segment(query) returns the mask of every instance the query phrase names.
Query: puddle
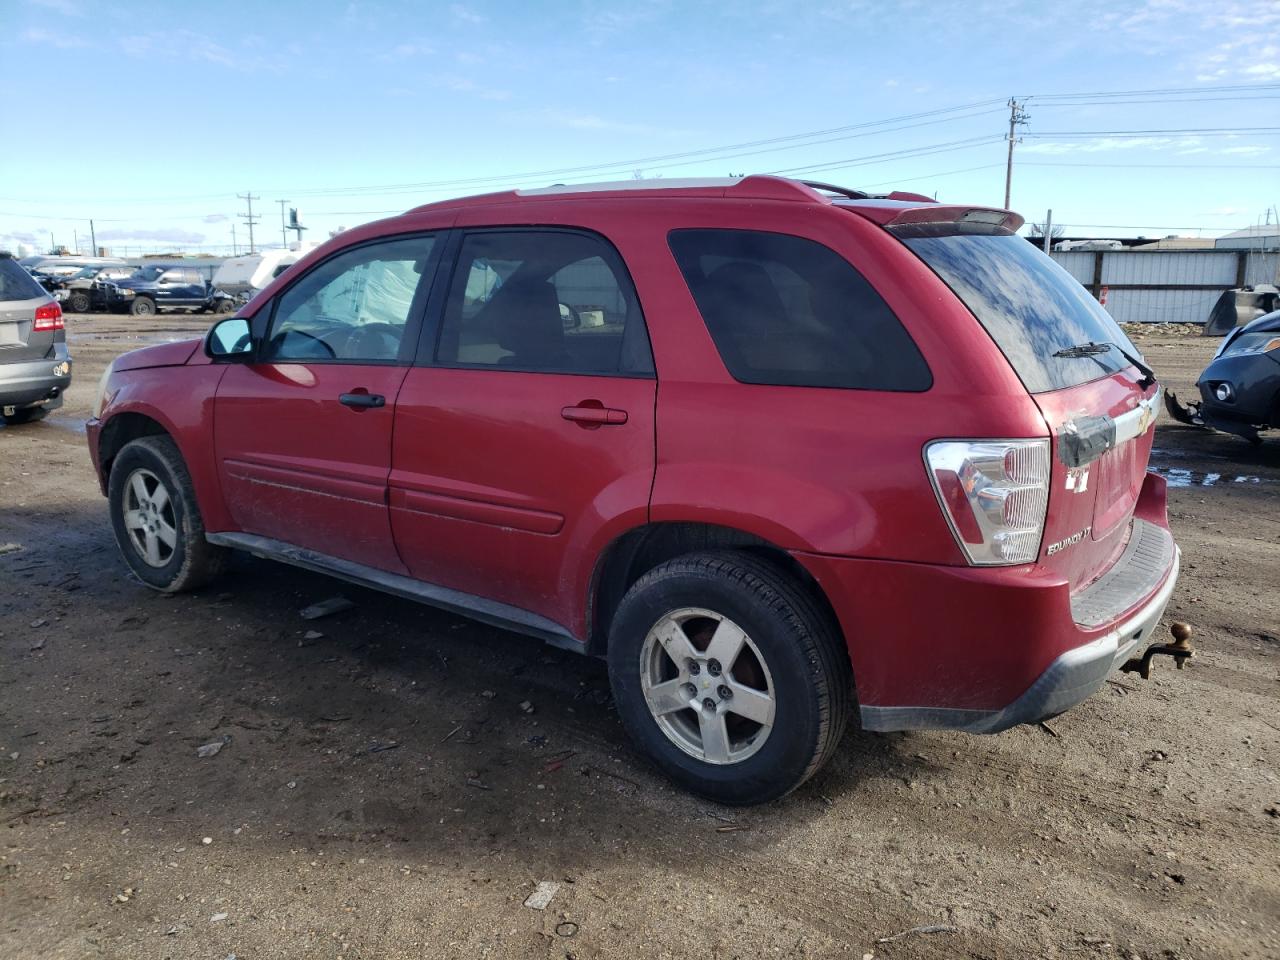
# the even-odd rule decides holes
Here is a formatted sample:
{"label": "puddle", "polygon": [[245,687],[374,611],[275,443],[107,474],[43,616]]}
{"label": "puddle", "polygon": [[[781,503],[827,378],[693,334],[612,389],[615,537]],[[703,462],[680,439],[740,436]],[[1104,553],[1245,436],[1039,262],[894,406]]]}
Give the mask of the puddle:
{"label": "puddle", "polygon": [[1166,479],[1168,486],[1174,488],[1205,487],[1224,486],[1233,484],[1252,485],[1275,482],[1270,479],[1264,479],[1256,475],[1240,475],[1198,471],[1182,468],[1174,468],[1152,465],[1151,470]]}
{"label": "puddle", "polygon": [[67,339],[70,344],[101,342],[125,342],[146,345],[161,344],[193,339],[192,332],[173,332],[168,334],[154,333],[150,334],[76,333],[68,333]]}

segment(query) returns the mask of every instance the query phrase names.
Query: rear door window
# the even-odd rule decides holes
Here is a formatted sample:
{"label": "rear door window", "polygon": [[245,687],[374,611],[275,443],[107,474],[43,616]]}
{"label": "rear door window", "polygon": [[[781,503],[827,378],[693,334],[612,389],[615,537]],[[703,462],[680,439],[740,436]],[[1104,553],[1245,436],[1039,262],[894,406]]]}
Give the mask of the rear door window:
{"label": "rear door window", "polygon": [[45,297],[45,289],[15,261],[7,257],[0,259],[0,301],[19,301]]}
{"label": "rear door window", "polygon": [[649,376],[653,374],[653,362],[643,316],[629,276],[614,248],[599,235],[567,230],[497,230],[471,233],[463,238],[444,314],[435,360],[442,365],[486,367],[542,373]]}
{"label": "rear door window", "polygon": [[1025,239],[1001,229],[981,225],[941,224],[891,228],[896,235],[940,277],[969,308],[1006,357],[1031,394],[1071,387],[1118,372],[1130,365],[1119,350],[1091,352],[1086,356],[1055,356],[1058,352],[1089,343],[1114,343],[1133,356],[1138,352],[1112,317],[1094,300],[1079,282]]}
{"label": "rear door window", "polygon": [[894,313],[861,273],[835,251],[812,240],[771,232],[719,229],[683,229],[669,234],[670,247],[727,370],[735,379],[744,383],[915,392],[928,390],[933,380],[923,356]]}

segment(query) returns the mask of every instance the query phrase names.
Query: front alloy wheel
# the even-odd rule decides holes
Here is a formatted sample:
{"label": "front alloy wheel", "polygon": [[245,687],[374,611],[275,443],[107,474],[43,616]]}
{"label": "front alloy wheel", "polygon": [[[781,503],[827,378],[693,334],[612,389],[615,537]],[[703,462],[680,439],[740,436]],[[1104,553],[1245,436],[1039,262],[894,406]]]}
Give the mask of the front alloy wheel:
{"label": "front alloy wheel", "polygon": [[169,436],[144,436],[126,443],[110,462],[108,493],[113,531],[124,561],[137,578],[151,588],[165,592],[177,592],[196,588],[210,581],[223,569],[225,550],[208,543],[194,487],[184,461],[175,443]]}
{"label": "front alloy wheel", "polygon": [[143,560],[151,567],[162,568],[171,561],[178,539],[177,523],[170,492],[155,474],[144,468],[137,468],[128,476],[125,487],[123,524],[129,536],[129,542]]}

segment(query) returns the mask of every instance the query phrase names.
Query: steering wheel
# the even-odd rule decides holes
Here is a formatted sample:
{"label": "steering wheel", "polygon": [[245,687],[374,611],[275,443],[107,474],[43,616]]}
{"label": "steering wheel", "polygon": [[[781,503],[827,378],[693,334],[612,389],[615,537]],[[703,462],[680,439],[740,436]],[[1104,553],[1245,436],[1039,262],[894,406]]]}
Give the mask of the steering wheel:
{"label": "steering wheel", "polygon": [[[303,337],[314,342],[320,346],[330,359],[336,359],[337,355],[332,346],[320,337],[300,329],[290,329],[282,332],[275,340],[276,350],[278,354],[281,341],[286,337],[293,337],[291,336]],[[280,359],[301,359],[299,358],[285,357]]]}
{"label": "steering wheel", "polygon": [[399,352],[403,328],[386,322],[376,322],[358,325],[348,337],[343,351],[346,355],[355,359],[395,359]]}

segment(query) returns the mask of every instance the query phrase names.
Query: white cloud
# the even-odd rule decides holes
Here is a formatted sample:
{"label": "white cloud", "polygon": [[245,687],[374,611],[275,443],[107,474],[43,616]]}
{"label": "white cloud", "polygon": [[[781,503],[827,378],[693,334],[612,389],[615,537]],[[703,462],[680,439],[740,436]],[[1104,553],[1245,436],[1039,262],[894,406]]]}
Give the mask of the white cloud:
{"label": "white cloud", "polygon": [[215,224],[225,222],[230,218],[227,215],[218,213],[208,214],[202,218],[202,222],[209,224]]}
{"label": "white cloud", "polygon": [[89,45],[87,41],[79,37],[61,32],[56,33],[42,28],[28,28],[19,36],[22,41],[31,44],[49,46],[59,49],[68,49],[83,48]]}
{"label": "white cloud", "polygon": [[83,16],[83,10],[75,0],[25,0],[29,6],[50,10],[68,16]]}
{"label": "white cloud", "polygon": [[1269,152],[1270,148],[1266,146],[1256,145],[1248,146],[1236,146],[1225,148],[1218,152],[1224,155],[1245,156],[1245,157],[1256,156]]}
{"label": "white cloud", "polygon": [[96,235],[99,240],[111,241],[132,240],[147,240],[186,245],[196,245],[204,243],[207,235],[186,230],[170,228],[142,228],[138,229],[116,229],[98,230]]}
{"label": "white cloud", "polygon": [[456,19],[463,22],[471,24],[480,24],[487,21],[487,17],[461,4],[454,3],[449,9],[452,16]]}
{"label": "white cloud", "polygon": [[470,94],[484,100],[502,101],[510,99],[511,93],[507,90],[483,87],[468,78],[460,77],[447,77],[442,80],[444,86],[456,92]]}

